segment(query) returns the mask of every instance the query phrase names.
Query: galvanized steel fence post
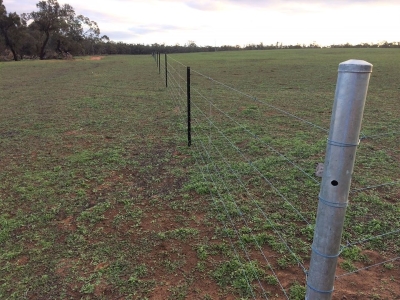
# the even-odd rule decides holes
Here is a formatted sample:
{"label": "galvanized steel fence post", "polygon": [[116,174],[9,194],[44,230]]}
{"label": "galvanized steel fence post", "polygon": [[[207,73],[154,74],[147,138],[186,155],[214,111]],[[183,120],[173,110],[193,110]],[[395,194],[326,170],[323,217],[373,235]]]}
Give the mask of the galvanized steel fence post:
{"label": "galvanized steel fence post", "polygon": [[359,143],[359,137],[363,113],[372,65],[366,61],[356,60],[349,60],[340,64],[331,121],[329,136],[327,144],[323,175],[320,192],[311,258],[310,267],[307,280],[306,300],[330,300],[332,296],[337,262],[339,254],[344,221],[355,158],[356,150]]}

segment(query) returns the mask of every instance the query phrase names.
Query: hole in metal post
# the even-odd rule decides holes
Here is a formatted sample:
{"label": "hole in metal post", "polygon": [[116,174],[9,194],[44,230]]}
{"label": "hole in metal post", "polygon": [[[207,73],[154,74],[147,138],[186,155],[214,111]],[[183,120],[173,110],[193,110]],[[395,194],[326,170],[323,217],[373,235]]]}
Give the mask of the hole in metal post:
{"label": "hole in metal post", "polygon": [[338,186],[338,181],[334,180],[330,182],[332,183],[331,184],[334,186]]}

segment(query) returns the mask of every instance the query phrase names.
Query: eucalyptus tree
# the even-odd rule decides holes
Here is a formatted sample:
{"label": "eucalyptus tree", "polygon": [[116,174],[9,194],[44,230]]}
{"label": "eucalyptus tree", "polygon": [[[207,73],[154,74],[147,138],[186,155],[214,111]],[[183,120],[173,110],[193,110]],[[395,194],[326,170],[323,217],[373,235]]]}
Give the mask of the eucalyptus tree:
{"label": "eucalyptus tree", "polygon": [[65,4],[62,6],[55,0],[49,0],[45,1],[40,1],[36,6],[39,10],[24,15],[27,21],[31,21],[30,28],[39,32],[40,32],[38,43],[42,46],[40,46],[39,55],[40,59],[44,59],[46,52],[46,47],[51,37],[54,33],[58,33],[64,27],[68,24],[68,21],[72,19],[75,14],[74,10],[69,4]]}
{"label": "eucalyptus tree", "polygon": [[81,15],[76,16],[75,12],[72,6],[68,4],[60,5],[57,0],[49,0],[45,1],[41,1],[36,5],[39,10],[24,15],[24,19],[31,24],[29,26],[32,31],[36,31],[40,33],[37,39],[40,45],[39,54],[40,59],[44,59],[46,55],[46,48],[50,43],[54,50],[60,53],[74,52],[75,53],[80,52],[83,46],[83,42],[86,40],[97,40],[100,34],[100,30],[96,22],[92,21],[88,18]]}
{"label": "eucalyptus tree", "polygon": [[92,50],[94,46],[99,40],[100,30],[96,22],[92,21],[88,18],[82,15],[78,15],[69,21],[68,25],[60,29],[60,31],[55,34],[56,48],[59,53],[71,53],[88,54]]}
{"label": "eucalyptus tree", "polygon": [[17,61],[19,58],[19,49],[23,42],[23,32],[25,28],[25,23],[20,17],[17,13],[7,13],[5,6],[3,4],[3,0],[0,0],[0,31],[3,37],[4,37],[5,45],[9,48],[13,55],[14,60]]}

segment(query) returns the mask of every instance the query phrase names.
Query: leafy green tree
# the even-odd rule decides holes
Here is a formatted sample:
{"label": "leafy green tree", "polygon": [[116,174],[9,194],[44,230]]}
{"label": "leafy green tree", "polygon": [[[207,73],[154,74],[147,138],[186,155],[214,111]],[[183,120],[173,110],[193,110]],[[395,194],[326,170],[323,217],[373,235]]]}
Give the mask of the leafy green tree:
{"label": "leafy green tree", "polygon": [[25,23],[16,12],[7,14],[6,8],[3,4],[3,0],[0,0],[0,31],[4,38],[5,44],[10,50],[12,52],[15,62],[19,59],[18,49],[21,44],[23,40],[23,31],[27,25]]}
{"label": "leafy green tree", "polygon": [[46,52],[46,47],[50,39],[53,34],[58,34],[64,30],[66,30],[70,22],[74,19],[75,13],[73,9],[69,4],[65,4],[61,6],[56,0],[49,0],[45,1],[41,1],[36,5],[39,11],[30,13],[25,15],[26,20],[31,20],[33,21],[30,26],[32,30],[37,30],[41,33],[39,41],[41,45],[40,47],[39,54],[40,59],[44,59]]}
{"label": "leafy green tree", "polygon": [[35,35],[38,45],[38,51],[40,59],[44,59],[46,54],[46,47],[50,47],[59,53],[65,55],[69,53],[80,54],[88,54],[88,45],[93,49],[95,44],[101,41],[100,37],[100,30],[97,23],[82,15],[76,16],[75,12],[72,6],[68,4],[61,5],[55,0],[49,0],[45,1],[40,1],[37,5],[38,11],[23,15],[26,21],[31,20],[30,28],[33,35]]}
{"label": "leafy green tree", "polygon": [[68,24],[55,34],[56,41],[57,45],[56,48],[58,52],[63,54],[70,53],[75,52],[73,53],[86,54],[91,52],[86,48],[90,45],[92,49],[94,44],[98,43],[100,40],[99,36],[100,34],[100,30],[96,22],[92,21],[88,18],[81,15],[76,16],[78,17],[74,17],[69,20]]}

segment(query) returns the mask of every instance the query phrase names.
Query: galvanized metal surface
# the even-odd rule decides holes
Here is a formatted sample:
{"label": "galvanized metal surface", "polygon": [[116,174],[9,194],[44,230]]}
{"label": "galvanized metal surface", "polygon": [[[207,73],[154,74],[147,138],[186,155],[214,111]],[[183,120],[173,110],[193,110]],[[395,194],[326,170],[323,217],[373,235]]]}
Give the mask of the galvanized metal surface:
{"label": "galvanized metal surface", "polygon": [[336,267],[340,249],[340,245],[351,180],[359,137],[363,113],[370,76],[372,69],[372,64],[361,60],[349,60],[340,64],[329,135],[327,143],[326,154],[318,207],[316,225],[314,236],[310,266],[307,281],[306,300],[328,300],[332,298]]}

